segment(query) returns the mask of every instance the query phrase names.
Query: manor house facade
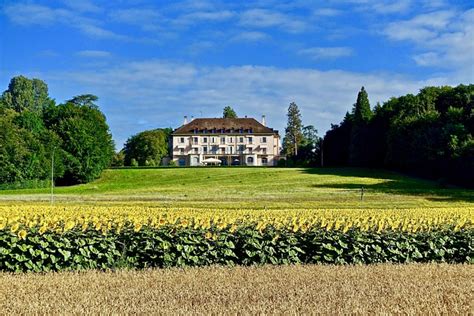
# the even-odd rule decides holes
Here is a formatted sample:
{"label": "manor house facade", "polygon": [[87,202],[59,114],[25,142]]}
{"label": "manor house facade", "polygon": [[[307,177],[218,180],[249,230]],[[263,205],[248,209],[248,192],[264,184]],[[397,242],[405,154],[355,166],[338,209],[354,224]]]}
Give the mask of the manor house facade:
{"label": "manor house facade", "polygon": [[262,122],[259,122],[253,118],[196,118],[188,122],[186,117],[183,125],[172,132],[172,159],[179,166],[198,166],[208,164],[208,162],[215,162],[220,165],[270,166],[275,166],[278,162],[280,150],[280,137],[278,131],[266,126],[265,116],[262,116]]}

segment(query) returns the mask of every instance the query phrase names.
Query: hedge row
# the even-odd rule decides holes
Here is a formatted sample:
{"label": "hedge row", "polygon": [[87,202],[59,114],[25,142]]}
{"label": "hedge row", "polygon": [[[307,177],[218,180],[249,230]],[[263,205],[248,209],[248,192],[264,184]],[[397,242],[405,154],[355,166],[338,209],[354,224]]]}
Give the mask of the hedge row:
{"label": "hedge row", "polygon": [[352,229],[346,232],[317,229],[304,232],[294,232],[286,230],[276,230],[271,227],[259,231],[249,227],[240,229],[234,232],[172,227],[163,227],[159,229],[143,229],[137,232],[130,228],[122,230],[119,234],[103,234],[94,230],[72,230],[61,234],[50,232],[42,234],[32,231],[24,239],[7,231],[0,231],[0,271],[49,271],[95,269],[202,266],[212,264],[235,265],[310,263],[335,264],[355,264],[425,262],[474,263],[474,230],[439,230],[411,233],[390,231],[374,232]]}

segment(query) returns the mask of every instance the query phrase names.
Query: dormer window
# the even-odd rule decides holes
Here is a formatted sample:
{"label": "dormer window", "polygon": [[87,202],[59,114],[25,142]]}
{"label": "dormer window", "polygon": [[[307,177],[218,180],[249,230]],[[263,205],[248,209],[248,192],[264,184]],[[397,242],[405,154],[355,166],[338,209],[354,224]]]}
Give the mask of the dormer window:
{"label": "dormer window", "polygon": [[243,128],[240,128],[239,133],[242,134],[243,132]]}
{"label": "dormer window", "polygon": [[251,127],[248,132],[251,133],[253,132]]}

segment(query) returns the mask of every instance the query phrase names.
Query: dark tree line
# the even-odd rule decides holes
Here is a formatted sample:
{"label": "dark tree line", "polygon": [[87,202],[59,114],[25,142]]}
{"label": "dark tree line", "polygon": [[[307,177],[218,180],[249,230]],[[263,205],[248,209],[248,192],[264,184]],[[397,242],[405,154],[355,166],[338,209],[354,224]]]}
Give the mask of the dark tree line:
{"label": "dark tree line", "polygon": [[474,85],[460,85],[456,87],[426,87],[416,95],[410,94],[389,100],[382,105],[378,104],[371,110],[366,91],[362,88],[351,113],[347,113],[342,122],[329,130],[324,137],[324,161],[326,166],[352,166],[389,168],[428,178],[474,187]]}
{"label": "dark tree line", "polygon": [[99,177],[103,169],[109,166],[114,153],[114,144],[104,114],[100,111],[95,103],[98,98],[92,95],[85,95],[77,96],[61,104],[56,105],[55,101],[49,97],[47,84],[38,79],[29,79],[22,76],[11,78],[8,88],[0,97],[0,184],[27,184],[49,181],[54,154],[54,174],[55,182],[61,184],[72,184],[89,182]]}

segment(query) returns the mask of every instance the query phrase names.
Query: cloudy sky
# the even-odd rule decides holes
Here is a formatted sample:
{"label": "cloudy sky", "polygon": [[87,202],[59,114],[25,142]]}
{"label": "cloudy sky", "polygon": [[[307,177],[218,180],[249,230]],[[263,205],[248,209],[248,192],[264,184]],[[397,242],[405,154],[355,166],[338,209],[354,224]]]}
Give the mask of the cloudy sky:
{"label": "cloudy sky", "polygon": [[314,124],[321,135],[334,123],[338,123],[346,111],[350,110],[360,87],[366,86],[372,106],[391,97],[415,92],[427,85],[454,85],[474,82],[474,7],[473,1],[421,0],[381,0],[207,1],[76,0],[42,1],[2,0],[0,10],[0,89],[5,90],[11,77],[20,74],[45,80],[49,86],[51,96],[59,103],[77,94],[91,93],[100,97],[99,105],[106,115],[119,150],[129,136],[142,130],[160,127],[177,127],[182,124],[184,115],[199,117],[219,117],[225,105],[232,105],[239,115],[259,118],[265,113],[269,126],[284,131],[287,107],[292,100],[299,105],[305,125]]}

